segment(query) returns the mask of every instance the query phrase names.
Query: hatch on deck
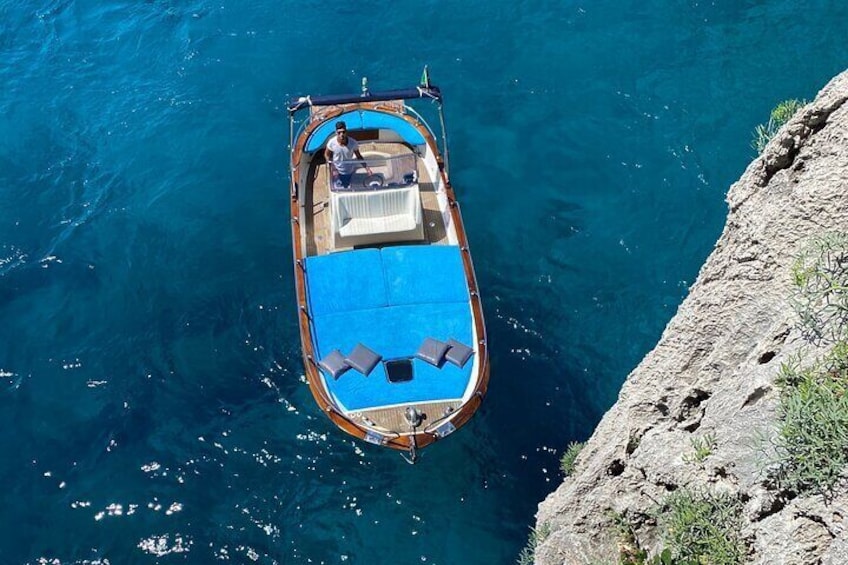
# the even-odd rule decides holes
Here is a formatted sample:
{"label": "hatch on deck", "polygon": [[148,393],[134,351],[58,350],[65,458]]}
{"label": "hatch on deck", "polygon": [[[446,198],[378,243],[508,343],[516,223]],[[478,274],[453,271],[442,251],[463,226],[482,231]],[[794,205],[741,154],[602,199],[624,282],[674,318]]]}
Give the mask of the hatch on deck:
{"label": "hatch on deck", "polygon": [[384,363],[387,376],[389,382],[396,383],[407,382],[413,380],[413,365],[412,360],[408,358],[385,361]]}

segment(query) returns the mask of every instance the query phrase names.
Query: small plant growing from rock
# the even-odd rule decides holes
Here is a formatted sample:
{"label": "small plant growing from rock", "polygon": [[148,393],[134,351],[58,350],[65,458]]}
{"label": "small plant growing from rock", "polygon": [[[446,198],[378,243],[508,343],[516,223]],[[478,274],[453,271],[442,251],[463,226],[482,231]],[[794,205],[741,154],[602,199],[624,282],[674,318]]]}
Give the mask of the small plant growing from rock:
{"label": "small plant growing from rock", "polygon": [[760,124],[755,127],[753,139],[751,144],[758,154],[762,153],[768,143],[782,126],[802,107],[806,104],[806,101],[800,101],[796,99],[790,99],[781,102],[772,110],[768,121],[764,124]]}
{"label": "small plant growing from rock", "polygon": [[566,476],[570,476],[575,471],[575,460],[585,445],[585,442],[570,442],[560,461],[560,467],[562,471]]}
{"label": "small plant growing from rock", "polygon": [[711,433],[708,433],[699,438],[692,438],[690,442],[694,451],[683,456],[683,460],[688,463],[694,463],[701,464],[711,455],[716,446],[716,439],[715,435]]}
{"label": "small plant growing from rock", "polygon": [[617,540],[618,556],[612,565],[700,565],[696,563],[678,559],[674,559],[671,550],[667,548],[662,549],[659,553],[651,555],[640,544],[636,536],[633,524],[621,513],[609,510],[608,515],[613,524]]}
{"label": "small plant growing from rock", "polygon": [[633,527],[624,514],[611,509],[606,512],[612,522],[616,536],[618,555],[617,563],[620,565],[634,565],[639,563],[645,559],[647,555],[640,545],[636,537]]}
{"label": "small plant growing from rock", "polygon": [[527,543],[520,553],[517,561],[517,565],[533,565],[535,562],[535,554],[539,545],[550,535],[551,531],[550,525],[545,521],[537,528],[532,528]]}
{"label": "small plant growing from rock", "polygon": [[836,232],[822,235],[811,240],[796,257],[791,270],[792,279],[795,290],[792,300],[793,306],[800,319],[800,327],[805,337],[813,343],[834,342],[845,337],[848,329],[848,233]]}

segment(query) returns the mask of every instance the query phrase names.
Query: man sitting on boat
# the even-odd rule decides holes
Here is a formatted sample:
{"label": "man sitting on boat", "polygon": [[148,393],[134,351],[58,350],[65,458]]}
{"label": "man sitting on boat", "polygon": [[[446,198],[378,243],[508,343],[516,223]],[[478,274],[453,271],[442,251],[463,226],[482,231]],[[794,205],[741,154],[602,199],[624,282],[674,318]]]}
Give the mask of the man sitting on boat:
{"label": "man sitting on boat", "polygon": [[335,186],[340,186],[346,188],[350,186],[351,179],[360,164],[365,166],[367,173],[371,176],[371,171],[359,150],[359,144],[355,139],[348,137],[345,121],[340,121],[335,124],[335,137],[331,138],[327,143],[324,155],[329,167]]}

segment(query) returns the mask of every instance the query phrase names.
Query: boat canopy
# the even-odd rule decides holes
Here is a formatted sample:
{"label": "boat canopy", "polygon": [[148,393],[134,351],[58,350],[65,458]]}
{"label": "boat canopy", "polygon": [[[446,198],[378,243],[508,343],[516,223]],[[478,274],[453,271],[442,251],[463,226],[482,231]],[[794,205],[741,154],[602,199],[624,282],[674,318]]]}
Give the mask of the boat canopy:
{"label": "boat canopy", "polygon": [[312,96],[301,96],[290,100],[288,107],[289,114],[293,114],[303,108],[314,106],[327,106],[351,103],[374,102],[396,100],[403,100],[423,98],[427,98],[441,102],[443,97],[438,86],[418,86],[413,88],[374,92],[367,92],[359,94]]}
{"label": "boat canopy", "polygon": [[313,152],[323,147],[327,140],[335,132],[335,122],[344,121],[349,131],[373,129],[389,129],[397,133],[403,140],[412,145],[420,145],[425,143],[425,139],[419,131],[411,124],[397,116],[380,112],[368,110],[356,110],[344,113],[322,124],[310,135],[305,148],[305,152]]}

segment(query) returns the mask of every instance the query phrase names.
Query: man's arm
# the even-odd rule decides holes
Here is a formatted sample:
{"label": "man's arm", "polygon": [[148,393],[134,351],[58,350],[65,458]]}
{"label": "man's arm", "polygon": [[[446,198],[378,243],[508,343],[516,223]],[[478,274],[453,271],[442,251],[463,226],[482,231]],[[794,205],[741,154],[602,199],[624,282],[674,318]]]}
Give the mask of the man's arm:
{"label": "man's arm", "polygon": [[332,161],[333,153],[330,149],[329,146],[325,147],[324,156],[331,175],[334,179],[337,175],[337,172],[334,165]]}
{"label": "man's arm", "polygon": [[360,160],[365,167],[368,175],[372,175],[372,172],[365,159],[361,153],[357,148],[354,152],[355,156]]}

